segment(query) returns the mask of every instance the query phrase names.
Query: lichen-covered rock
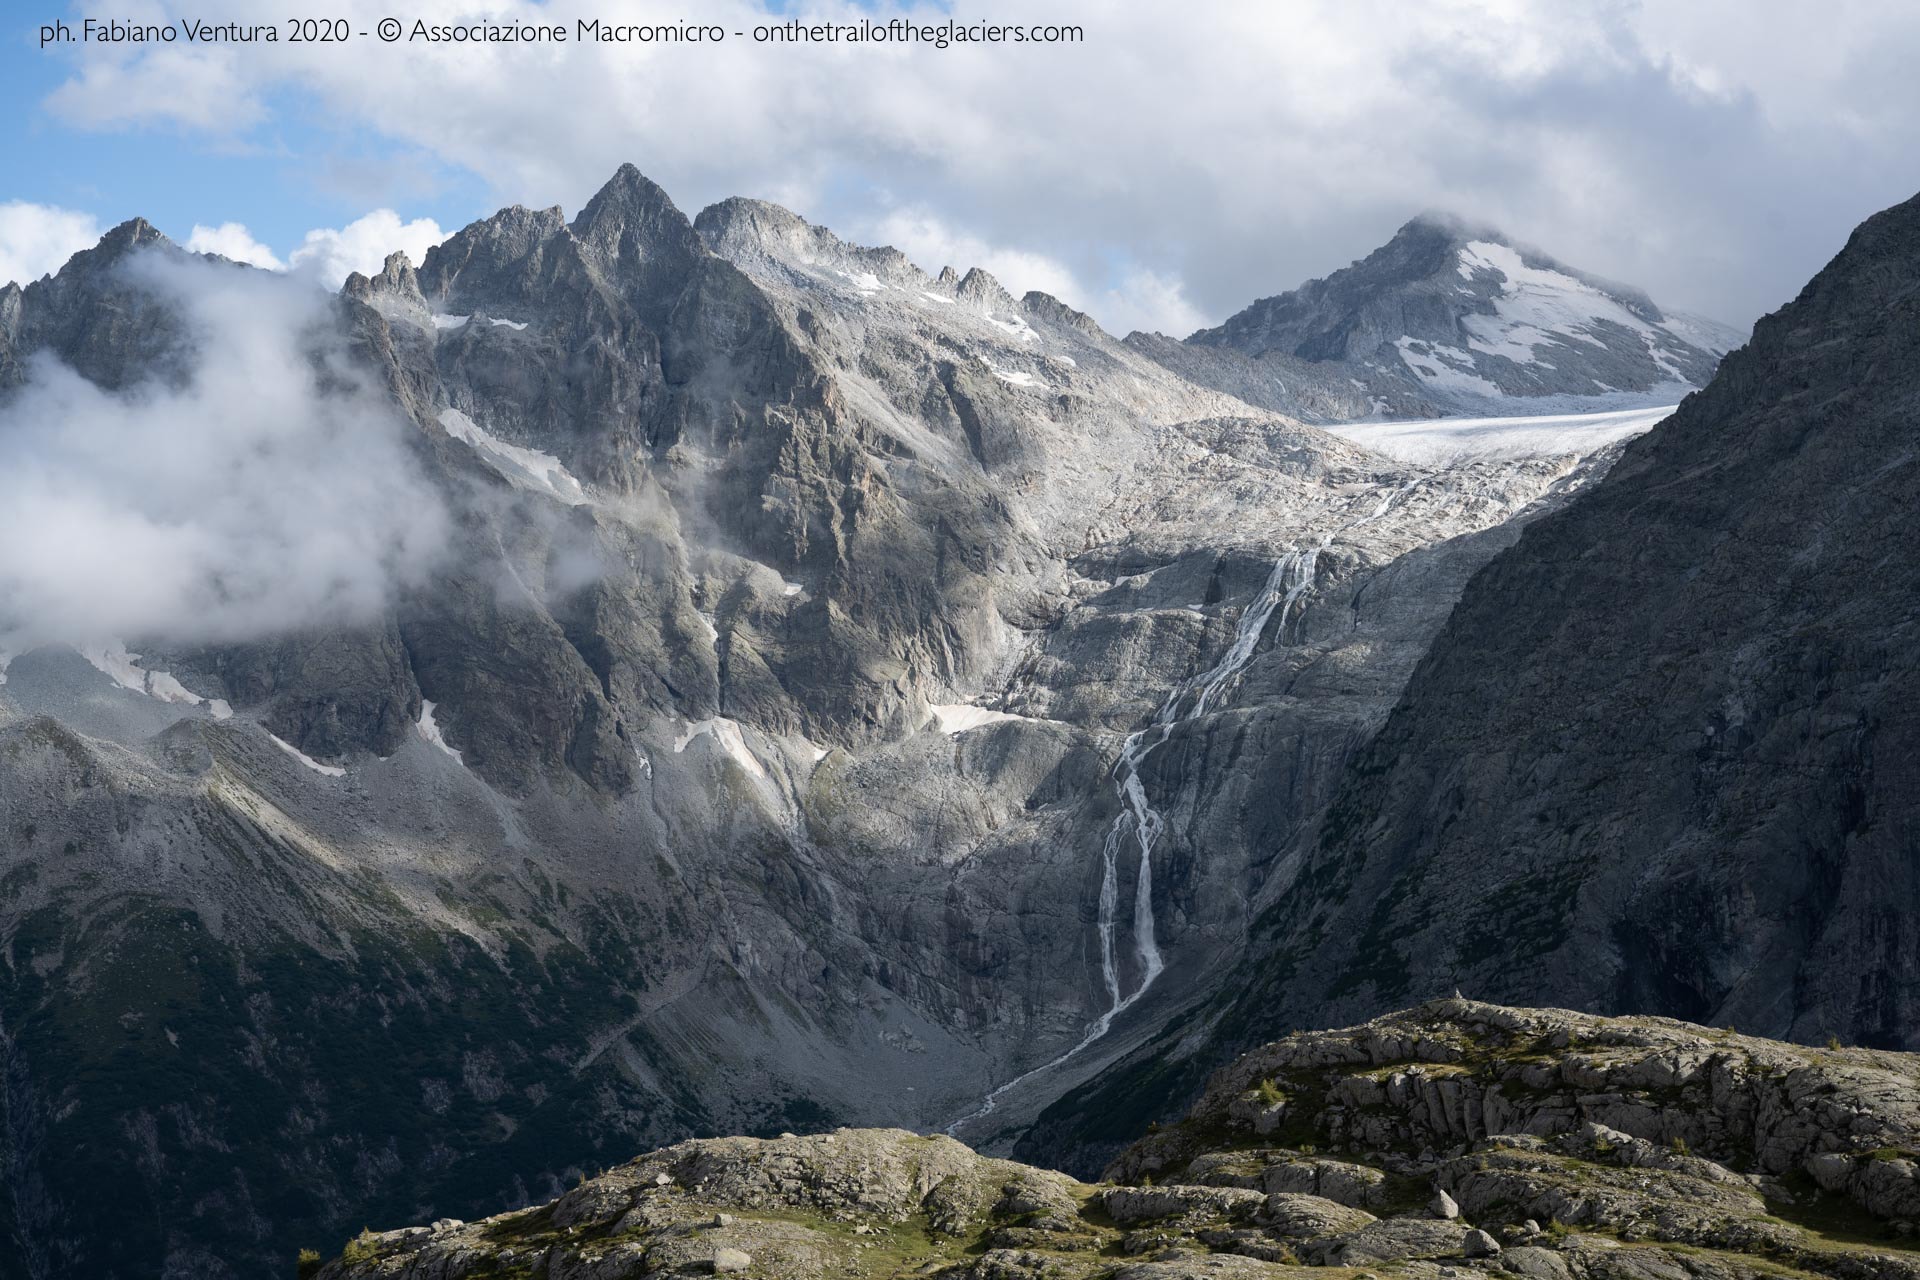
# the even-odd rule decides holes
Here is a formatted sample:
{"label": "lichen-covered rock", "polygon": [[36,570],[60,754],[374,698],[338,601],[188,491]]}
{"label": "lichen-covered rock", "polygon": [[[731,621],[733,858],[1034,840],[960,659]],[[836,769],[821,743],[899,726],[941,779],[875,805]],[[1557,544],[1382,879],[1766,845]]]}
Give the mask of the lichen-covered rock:
{"label": "lichen-covered rock", "polygon": [[1126,1225],[1169,1218],[1248,1217],[1261,1210],[1269,1198],[1260,1193],[1237,1188],[1182,1185],[1147,1187],[1121,1186],[1102,1193],[1101,1200],[1106,1212],[1115,1222]]}
{"label": "lichen-covered rock", "polygon": [[1377,1221],[1373,1214],[1319,1196],[1281,1192],[1268,1195],[1257,1219],[1274,1234],[1289,1239],[1309,1239],[1352,1232]]}
{"label": "lichen-covered rock", "polygon": [[1920,1151],[1920,1057],[1880,1051],[1808,1048],[1657,1018],[1605,1018],[1557,1010],[1516,1009],[1452,998],[1339,1031],[1304,1033],[1253,1051],[1218,1073],[1188,1120],[1142,1140],[1116,1161],[1109,1174],[1126,1180],[1153,1162],[1161,1178],[1182,1177],[1199,1150],[1199,1126],[1237,1126],[1234,1105],[1257,1081],[1276,1083],[1302,1108],[1298,1123],[1325,1147],[1391,1153],[1434,1170],[1446,1151],[1463,1151],[1493,1135],[1553,1139],[1553,1150],[1599,1164],[1662,1173],[1701,1183],[1701,1196],[1759,1202],[1751,1175],[1802,1175],[1880,1219],[1909,1218],[1918,1208],[1914,1152]]}

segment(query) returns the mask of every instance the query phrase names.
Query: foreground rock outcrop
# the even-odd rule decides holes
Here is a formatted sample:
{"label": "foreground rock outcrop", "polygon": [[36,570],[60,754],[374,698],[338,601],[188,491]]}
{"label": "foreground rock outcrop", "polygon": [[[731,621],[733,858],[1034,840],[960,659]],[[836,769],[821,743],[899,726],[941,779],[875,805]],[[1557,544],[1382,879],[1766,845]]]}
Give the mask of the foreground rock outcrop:
{"label": "foreground rock outcrop", "polygon": [[771,1277],[938,1275],[996,1280],[1062,1276],[1157,1280],[1315,1275],[1635,1280],[1920,1277],[1920,1056],[1860,1049],[1810,1049],[1652,1017],[1610,1019],[1551,1009],[1516,1009],[1453,998],[1342,1030],[1298,1034],[1253,1051],[1219,1073],[1183,1122],[1145,1136],[1114,1163],[1100,1185],[975,1153],[952,1139],[888,1129],[683,1142],[590,1179],[549,1205],[487,1219],[364,1234],[316,1273],[323,1280],[445,1280],[510,1275],[586,1280],[734,1272]]}

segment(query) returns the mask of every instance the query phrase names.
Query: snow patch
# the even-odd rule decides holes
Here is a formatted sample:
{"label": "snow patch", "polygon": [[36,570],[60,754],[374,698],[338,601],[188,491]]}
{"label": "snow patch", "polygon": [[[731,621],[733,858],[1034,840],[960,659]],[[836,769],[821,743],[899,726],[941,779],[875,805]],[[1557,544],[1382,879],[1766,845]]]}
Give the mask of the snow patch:
{"label": "snow patch", "polygon": [[870,272],[854,273],[839,269],[838,274],[851,283],[857,292],[865,296],[870,296],[880,291],[884,286],[877,276]]}
{"label": "snow patch", "polygon": [[517,322],[503,318],[489,317],[489,324],[498,327],[506,327],[516,331],[525,331],[528,327],[528,322]]}
{"label": "snow patch", "polygon": [[555,456],[507,443],[487,432],[460,410],[449,408],[441,411],[437,419],[448,434],[472,447],[493,469],[507,479],[538,490],[568,505],[580,505],[589,501],[584,488]]}
{"label": "snow patch", "polygon": [[147,678],[147,691],[150,696],[165,702],[193,705],[200,705],[204,700],[184,687],[177,679],[167,672],[149,672]]}
{"label": "snow patch", "polygon": [[342,767],[325,765],[314,759],[279,737],[269,733],[270,740],[283,751],[316,773],[332,778],[344,777],[347,771]]}
{"label": "snow patch", "polygon": [[438,330],[446,330],[462,328],[470,321],[471,315],[455,315],[440,313],[435,313],[432,317],[433,326]]}
{"label": "snow patch", "polygon": [[803,584],[783,579],[783,587],[782,592],[783,596],[790,597],[801,594],[805,589]]}
{"label": "snow patch", "polygon": [[991,360],[982,359],[987,368],[995,377],[1012,385],[1028,388],[1037,388],[1047,386],[1042,380],[1030,372],[998,369]]}
{"label": "snow patch", "polygon": [[[115,640],[105,643],[78,647],[78,651],[88,662],[123,688],[168,703],[191,706],[205,706],[216,720],[231,719],[232,712],[228,703],[220,699],[209,700],[190,691],[167,671],[147,671],[139,666],[140,655],[127,650],[123,641]],[[4,684],[4,663],[0,663],[0,684]]]}
{"label": "snow patch", "polygon": [[435,702],[423,699],[421,711],[416,727],[424,740],[459,763],[464,764],[462,753],[451,745],[444,736],[434,716]]}
{"label": "snow patch", "polygon": [[978,707],[967,704],[930,704],[928,708],[939,731],[952,736],[991,724],[1027,719],[1010,713]]}
{"label": "snow patch", "polygon": [[737,722],[725,717],[713,717],[690,724],[676,739],[673,748],[675,754],[682,753],[698,736],[707,735],[731,758],[750,774],[766,780],[768,775],[747,744]]}
{"label": "snow patch", "polygon": [[[1443,391],[1492,399],[1505,398],[1505,393],[1497,385],[1474,372],[1474,356],[1464,349],[1438,346],[1403,335],[1394,342],[1406,366],[1429,385]],[[1364,384],[1356,384],[1364,390]]]}
{"label": "snow patch", "polygon": [[1013,336],[1023,342],[1039,342],[1039,335],[1019,316],[1007,322],[990,316],[985,317],[989,323]]}
{"label": "snow patch", "polygon": [[925,299],[936,304],[943,305],[952,305],[954,300],[928,291],[921,290],[920,296]]}
{"label": "snow patch", "polygon": [[116,640],[103,645],[82,646],[78,650],[87,661],[119,685],[134,692],[146,694],[146,673],[136,665],[139,655],[129,653],[123,642]]}

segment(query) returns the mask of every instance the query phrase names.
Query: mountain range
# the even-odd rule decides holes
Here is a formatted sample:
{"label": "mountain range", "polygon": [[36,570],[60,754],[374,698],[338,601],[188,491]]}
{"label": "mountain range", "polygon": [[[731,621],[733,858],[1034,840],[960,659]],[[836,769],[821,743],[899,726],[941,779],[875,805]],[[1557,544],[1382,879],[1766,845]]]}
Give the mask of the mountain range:
{"label": "mountain range", "polygon": [[[439,548],[369,605],[277,624],[55,635],[0,617],[0,935],[6,1260],[25,1275],[252,1275],[365,1223],[515,1210],[636,1151],[693,1136],[882,1124],[936,1131],[1083,1174],[1196,1095],[1207,1071],[1265,1037],[1447,991],[1721,1020],[1770,1035],[1909,1047],[1906,924],[1876,908],[1912,859],[1898,782],[1911,580],[1898,513],[1911,402],[1912,205],[1872,221],[1814,285],[1722,364],[1731,336],[1476,227],[1423,216],[1368,259],[1186,339],[1111,335],[1059,300],[851,244],[773,204],[730,199],[691,218],[629,166],[575,215],[513,207],[347,285],[293,335],[312,354],[310,399],[391,420],[408,489],[381,491],[375,526],[406,504],[438,513]],[[65,370],[134,407],[211,381],[207,303],[263,274],[187,254],[136,220],[43,281],[0,289],[0,415]]]}

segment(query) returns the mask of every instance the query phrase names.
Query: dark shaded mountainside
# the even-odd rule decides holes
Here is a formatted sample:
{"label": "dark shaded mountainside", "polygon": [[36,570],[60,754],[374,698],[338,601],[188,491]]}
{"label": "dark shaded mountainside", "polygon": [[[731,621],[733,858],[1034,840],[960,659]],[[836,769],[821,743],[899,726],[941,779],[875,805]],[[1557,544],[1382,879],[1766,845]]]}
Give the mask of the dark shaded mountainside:
{"label": "dark shaded mountainside", "polygon": [[1472,580],[1381,731],[1355,758],[1315,838],[1256,927],[1252,955],[1216,999],[1092,1086],[1056,1104],[1019,1148],[1026,1157],[1089,1169],[1127,1137],[1126,1127],[1176,1107],[1221,1056],[1283,1030],[1455,988],[1516,1003],[1552,1000],[1608,1011],[1657,1011],[1813,1043],[1832,1035],[1894,1049],[1920,1044],[1920,525],[1920,197],[1870,218],[1792,303],[1758,323],[1753,339],[1578,501],[1534,523]]}
{"label": "dark shaded mountainside", "polygon": [[1140,1138],[1092,1186],[1052,1171],[981,1157],[954,1140],[885,1129],[688,1142],[649,1154],[590,1178],[551,1204],[474,1223],[451,1220],[359,1235],[337,1260],[315,1269],[319,1280],[464,1280],[500,1276],[611,1280],[737,1272],[779,1280],[916,1275],[956,1280],[1301,1280],[1317,1276],[1475,1280],[1912,1280],[1920,1275],[1920,1058],[1860,1049],[1809,1049],[1657,1018],[1606,1019],[1560,1010],[1514,1009],[1456,999],[1439,1001],[1345,1030],[1305,1033],[1257,1049],[1219,1072],[1184,1120]]}

